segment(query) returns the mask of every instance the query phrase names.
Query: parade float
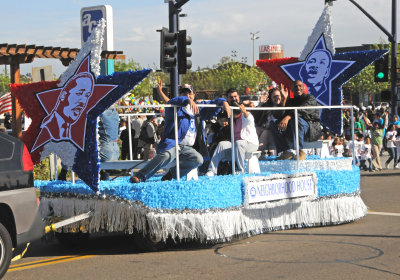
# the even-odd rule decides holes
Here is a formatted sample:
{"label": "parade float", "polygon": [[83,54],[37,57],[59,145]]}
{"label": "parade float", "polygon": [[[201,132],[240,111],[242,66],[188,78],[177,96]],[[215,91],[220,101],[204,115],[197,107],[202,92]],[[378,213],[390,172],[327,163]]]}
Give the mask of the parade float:
{"label": "parade float", "polygon": [[[155,176],[146,182],[131,184],[127,176],[107,181],[99,181],[100,167],[96,137],[97,132],[97,117],[142,80],[151,70],[122,72],[106,76],[99,76],[99,54],[105,22],[100,22],[91,37],[58,82],[20,85],[12,85],[12,93],[18,100],[28,116],[32,117],[32,123],[23,139],[30,151],[35,164],[52,153],[61,158],[62,162],[75,172],[79,179],[75,181],[35,181],[35,186],[40,189],[40,206],[43,217],[52,216],[67,218],[91,211],[91,218],[60,228],[60,232],[81,232],[88,233],[107,232],[141,233],[155,241],[178,240],[195,240],[201,242],[225,242],[235,238],[284,229],[343,224],[359,219],[366,215],[367,209],[360,196],[360,170],[352,164],[352,158],[335,158],[312,156],[303,161],[288,160],[278,161],[273,158],[258,160],[251,156],[249,162],[257,165],[257,173],[208,177],[204,175],[190,181],[183,177],[179,180],[161,181],[162,174]],[[322,50],[331,60],[330,68],[324,78],[325,92],[316,96],[322,106],[341,106],[341,85],[387,51],[369,51],[334,54],[329,12],[327,7],[322,14],[300,58],[288,58],[257,61],[257,65],[276,82],[290,88],[293,80],[301,79],[301,69],[309,57]],[[79,117],[71,126],[69,136],[57,136],[47,121],[58,106],[67,86],[83,75],[90,76],[92,94],[88,95],[87,105],[81,111]],[[323,109],[321,122],[335,131],[341,130],[341,109]],[[312,95],[314,86],[304,81],[310,89]]]}

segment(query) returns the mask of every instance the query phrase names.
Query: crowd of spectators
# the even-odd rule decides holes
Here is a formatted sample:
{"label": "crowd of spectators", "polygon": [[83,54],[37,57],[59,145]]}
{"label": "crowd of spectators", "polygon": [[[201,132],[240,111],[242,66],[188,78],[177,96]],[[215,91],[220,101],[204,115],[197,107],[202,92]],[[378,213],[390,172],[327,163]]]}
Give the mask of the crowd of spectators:
{"label": "crowd of spectators", "polygon": [[[371,104],[366,107],[354,108],[352,122],[349,108],[342,111],[343,131],[340,135],[334,134],[325,127],[321,126],[316,112],[307,113],[307,110],[299,110],[299,159],[304,159],[308,156],[320,154],[320,149],[303,149],[302,145],[304,141],[324,140],[329,141],[329,153],[331,157],[352,157],[355,164],[363,170],[373,172],[391,168],[398,169],[400,158],[400,121],[398,116],[391,117],[390,108]],[[231,89],[224,95],[230,106],[240,107],[234,119],[236,169],[240,172],[244,172],[243,156],[250,146],[258,145],[248,151],[257,150],[262,152],[262,157],[274,156],[278,159],[292,159],[298,157],[295,153],[294,122],[291,110],[285,110],[285,107],[299,107],[313,105],[315,100],[299,91],[303,90],[307,93],[301,82],[295,83],[293,89],[296,98],[288,98],[288,90],[281,85],[270,89],[262,95],[258,104],[248,100],[241,102],[240,97],[236,89]],[[155,157],[158,145],[162,139],[165,117],[162,105],[157,103],[160,107],[151,107],[140,109],[120,109],[118,113],[132,113],[130,126],[126,116],[119,116],[119,134],[101,143],[100,148],[100,154],[108,149],[115,150],[115,142],[119,141],[120,153],[114,152],[123,160],[150,160]],[[217,116],[204,122],[205,138],[209,156],[204,158],[204,164],[198,169],[204,173],[221,174],[225,161],[232,156],[225,153],[230,150],[231,133],[230,122],[226,110],[222,110]],[[381,157],[386,150],[389,156],[385,162],[381,162]],[[7,117],[4,125],[10,126],[10,121]],[[99,134],[108,127],[104,125],[105,129],[100,125]],[[257,106],[266,110],[250,110]],[[170,101],[164,94],[163,101]],[[283,110],[268,110],[268,108],[277,108]],[[352,135],[352,123],[354,124],[354,134]],[[160,82],[159,91],[163,88]],[[310,137],[311,129],[314,135]],[[131,128],[130,134],[127,127]],[[316,129],[317,125],[321,130]]]}

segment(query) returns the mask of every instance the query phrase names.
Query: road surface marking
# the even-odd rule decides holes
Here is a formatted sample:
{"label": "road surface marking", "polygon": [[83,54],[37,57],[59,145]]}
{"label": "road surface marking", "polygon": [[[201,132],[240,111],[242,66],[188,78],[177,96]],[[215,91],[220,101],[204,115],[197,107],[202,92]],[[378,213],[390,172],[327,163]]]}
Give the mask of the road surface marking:
{"label": "road surface marking", "polygon": [[88,258],[95,257],[95,255],[85,255],[81,256],[77,255],[72,255],[74,256],[66,256],[54,258],[47,259],[31,262],[12,265],[10,267],[8,271],[8,272],[15,271],[23,270],[33,268],[50,265],[58,263],[66,262],[71,261]]}
{"label": "road surface marking", "polygon": [[368,211],[368,214],[380,215],[389,216],[400,216],[400,213],[394,213],[386,212],[382,212]]}

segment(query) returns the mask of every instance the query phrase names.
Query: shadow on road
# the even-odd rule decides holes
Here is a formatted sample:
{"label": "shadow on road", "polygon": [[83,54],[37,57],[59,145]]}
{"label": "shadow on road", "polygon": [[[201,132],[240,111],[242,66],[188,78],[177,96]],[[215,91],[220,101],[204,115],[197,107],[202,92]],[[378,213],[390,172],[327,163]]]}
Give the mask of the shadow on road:
{"label": "shadow on road", "polygon": [[62,244],[56,239],[36,241],[30,245],[25,257],[55,257],[69,255],[112,255],[131,254],[150,253],[160,251],[167,251],[186,250],[184,251],[207,249],[213,247],[216,243],[202,243],[191,240],[175,241],[170,239],[165,242],[155,243],[145,239],[143,236],[120,233],[106,233],[102,234],[92,234],[80,242],[75,243],[70,246],[67,244]]}
{"label": "shadow on road", "polygon": [[343,237],[355,237],[374,238],[396,238],[394,239],[400,238],[400,235],[370,235],[364,234],[366,235],[360,234],[336,234],[326,233],[322,234],[316,233],[300,233],[280,232],[275,232],[272,234],[277,235],[296,236],[316,236]]}

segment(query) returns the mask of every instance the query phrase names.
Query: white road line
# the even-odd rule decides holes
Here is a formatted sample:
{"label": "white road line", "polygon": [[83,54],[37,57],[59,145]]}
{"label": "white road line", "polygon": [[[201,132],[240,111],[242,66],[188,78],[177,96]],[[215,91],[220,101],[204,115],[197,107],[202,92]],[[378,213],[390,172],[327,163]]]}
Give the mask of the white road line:
{"label": "white road line", "polygon": [[380,212],[368,211],[368,214],[378,215],[391,216],[400,216],[400,213],[396,213],[384,212]]}

